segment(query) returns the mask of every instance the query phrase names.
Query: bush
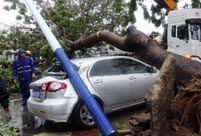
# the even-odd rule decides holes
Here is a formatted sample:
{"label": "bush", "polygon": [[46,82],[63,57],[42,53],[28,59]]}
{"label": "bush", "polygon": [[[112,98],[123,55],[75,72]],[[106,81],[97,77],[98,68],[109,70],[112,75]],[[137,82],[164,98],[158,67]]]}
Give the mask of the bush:
{"label": "bush", "polygon": [[1,66],[0,70],[0,74],[2,78],[6,84],[10,92],[18,92],[19,88],[19,85],[18,84],[14,84],[12,80],[12,70],[10,66],[5,64],[8,64],[8,62],[4,60],[0,59],[0,68]]}

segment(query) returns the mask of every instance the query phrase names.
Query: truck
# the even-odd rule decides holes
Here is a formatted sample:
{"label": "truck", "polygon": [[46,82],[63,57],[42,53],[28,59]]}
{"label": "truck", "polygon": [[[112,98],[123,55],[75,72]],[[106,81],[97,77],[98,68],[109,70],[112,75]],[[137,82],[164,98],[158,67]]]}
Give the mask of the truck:
{"label": "truck", "polygon": [[170,0],[160,0],[160,2],[157,2],[159,0],[154,0],[159,4],[163,4],[163,5],[167,10],[167,24],[165,25],[164,32],[162,38],[162,43],[166,43],[167,47],[166,50],[186,57],[187,58],[195,60],[201,62],[201,9],[196,8],[190,9],[189,8],[179,9],[176,8],[176,2],[178,1]]}

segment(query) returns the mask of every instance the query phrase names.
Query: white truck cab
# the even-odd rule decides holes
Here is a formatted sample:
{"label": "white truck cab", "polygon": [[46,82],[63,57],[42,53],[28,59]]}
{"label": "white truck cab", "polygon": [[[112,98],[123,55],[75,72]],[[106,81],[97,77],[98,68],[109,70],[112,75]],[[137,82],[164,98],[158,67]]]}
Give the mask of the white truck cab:
{"label": "white truck cab", "polygon": [[167,30],[167,40],[166,38],[167,44],[167,50],[169,51],[183,56],[190,57],[193,59],[197,60],[201,62],[201,9],[183,9],[179,10],[173,10],[169,12],[168,17],[168,26],[166,32]]}

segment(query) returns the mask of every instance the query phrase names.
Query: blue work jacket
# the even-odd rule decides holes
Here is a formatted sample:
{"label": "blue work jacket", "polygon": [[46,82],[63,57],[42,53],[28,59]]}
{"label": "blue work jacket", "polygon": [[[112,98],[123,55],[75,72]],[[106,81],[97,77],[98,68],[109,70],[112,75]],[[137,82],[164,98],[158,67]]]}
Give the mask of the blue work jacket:
{"label": "blue work jacket", "polygon": [[31,80],[32,79],[32,75],[35,71],[35,68],[33,60],[28,56],[26,56],[22,59],[19,58],[17,59],[13,62],[12,71],[12,76],[13,80],[17,79],[17,77],[19,81]]}

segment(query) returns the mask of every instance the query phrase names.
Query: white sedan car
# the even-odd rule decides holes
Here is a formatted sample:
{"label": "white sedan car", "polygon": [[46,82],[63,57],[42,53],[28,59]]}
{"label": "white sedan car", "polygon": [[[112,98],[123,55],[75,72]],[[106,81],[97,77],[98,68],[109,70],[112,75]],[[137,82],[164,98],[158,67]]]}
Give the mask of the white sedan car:
{"label": "white sedan car", "polygon": [[[103,57],[98,57],[86,58],[71,60],[73,65],[88,88],[91,93],[95,98],[102,108],[105,113],[109,113],[129,107],[135,105],[140,104],[145,102],[144,98],[149,88],[154,81],[157,76],[158,76],[159,72],[156,68],[138,60],[131,57],[123,56],[105,56]],[[82,128],[91,128],[95,126],[95,122],[84,104],[76,92],[76,91],[67,75],[62,79],[56,78],[53,76],[46,76],[34,81],[30,84],[31,96],[28,101],[28,110],[35,115],[45,119],[54,121],[59,122],[70,122]],[[56,71],[61,73],[64,71]]]}

